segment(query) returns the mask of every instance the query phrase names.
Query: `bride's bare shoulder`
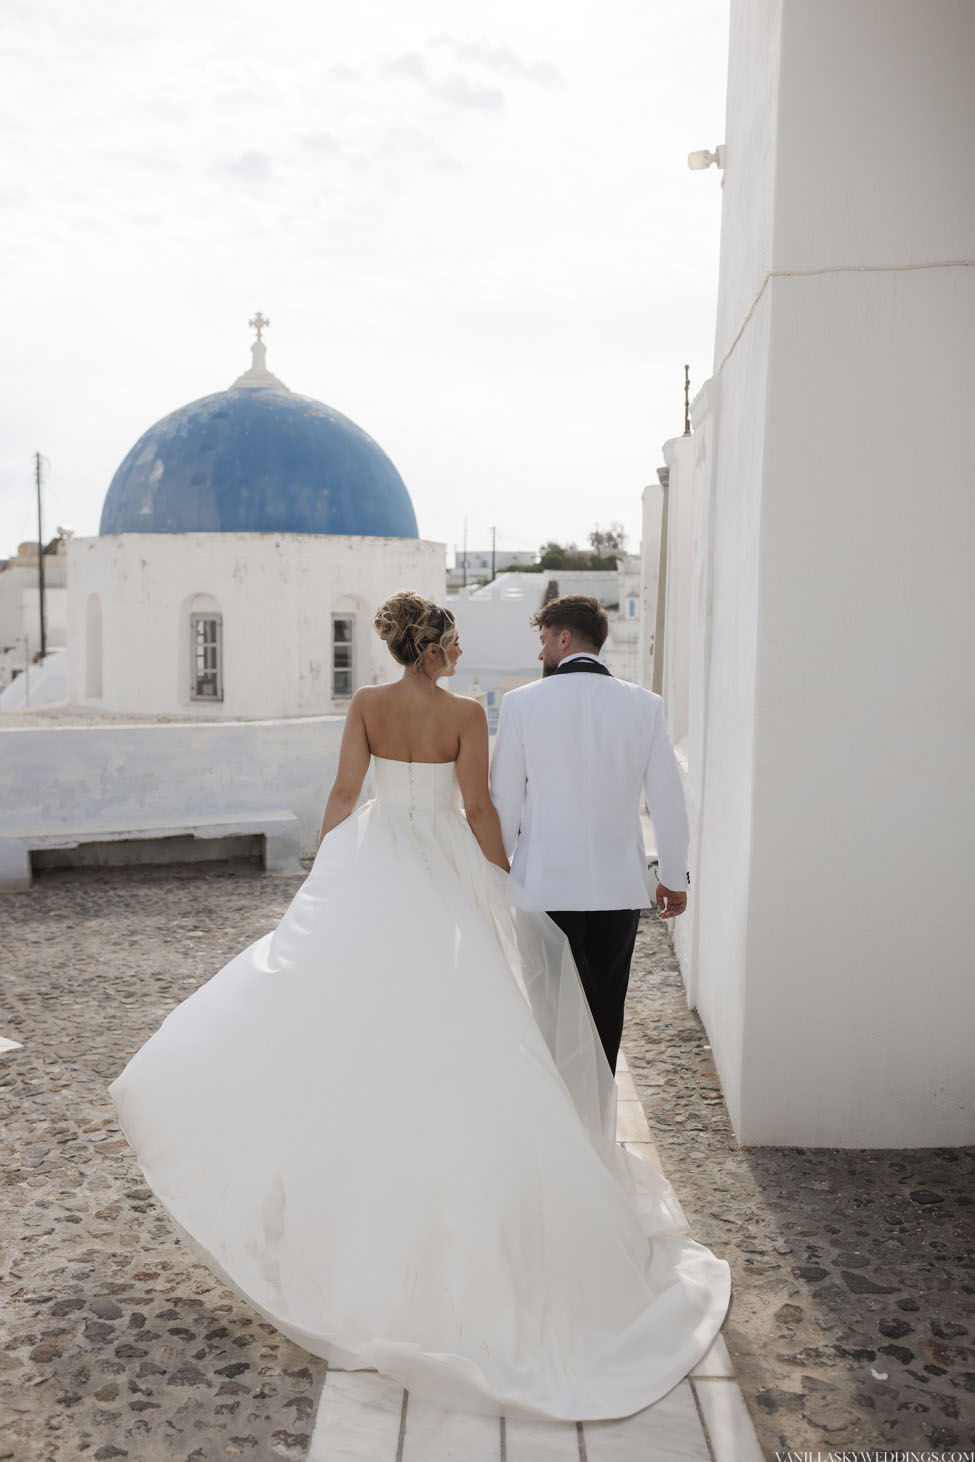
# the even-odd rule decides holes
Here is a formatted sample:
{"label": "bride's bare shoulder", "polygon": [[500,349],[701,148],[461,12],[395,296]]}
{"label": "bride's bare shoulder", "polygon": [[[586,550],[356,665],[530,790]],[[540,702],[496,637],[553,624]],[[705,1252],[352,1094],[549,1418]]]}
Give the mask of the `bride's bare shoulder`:
{"label": "bride's bare shoulder", "polygon": [[452,712],[459,720],[465,723],[482,719],[486,719],[486,714],[480,700],[474,697],[454,692],[447,692],[450,699]]}
{"label": "bride's bare shoulder", "polygon": [[378,685],[362,686],[354,693],[353,700],[360,703],[381,700],[394,691],[396,683]]}

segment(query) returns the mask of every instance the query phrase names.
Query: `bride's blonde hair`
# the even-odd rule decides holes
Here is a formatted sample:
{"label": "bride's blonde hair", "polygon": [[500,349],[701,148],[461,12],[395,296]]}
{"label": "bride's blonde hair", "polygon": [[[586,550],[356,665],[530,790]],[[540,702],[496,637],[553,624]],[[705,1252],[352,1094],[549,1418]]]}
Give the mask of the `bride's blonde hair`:
{"label": "bride's blonde hair", "polygon": [[419,670],[428,644],[435,646],[437,669],[444,672],[448,667],[446,651],[457,642],[458,636],[454,616],[450,611],[410,591],[405,591],[392,595],[375,613],[373,625],[399,664]]}

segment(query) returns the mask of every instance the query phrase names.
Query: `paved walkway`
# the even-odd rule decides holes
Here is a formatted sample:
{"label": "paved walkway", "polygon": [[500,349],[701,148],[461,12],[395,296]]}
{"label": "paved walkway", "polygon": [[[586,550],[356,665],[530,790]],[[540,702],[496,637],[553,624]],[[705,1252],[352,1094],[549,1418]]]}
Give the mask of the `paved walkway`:
{"label": "paved walkway", "polygon": [[630,1070],[621,1072],[620,1136],[651,1162],[658,1150],[696,1236],[732,1263],[734,1291],[723,1341],[689,1379],[634,1419],[585,1426],[505,1424],[441,1413],[370,1373],[338,1373],[287,1340],[189,1258],[145,1184],[116,1122],[105,1087],[168,1011],[281,916],[301,878],[267,878],[255,869],[50,873],[30,891],[0,898],[0,1035],[13,1043],[0,1051],[0,1462],[66,1462],[71,1459],[202,1462],[229,1457],[325,1462],[446,1459],[542,1462],[563,1457],[591,1462],[771,1462],[775,1449],[913,1448],[920,1452],[971,1446],[975,1437],[975,1149],[872,1153],[739,1148],[730,1129],[704,1031],[687,1002],[660,922],[641,921],[625,1038]]}
{"label": "paved walkway", "polygon": [[[407,1395],[400,1387],[375,1373],[329,1371],[323,1386],[309,1452],[308,1462],[449,1462],[643,1462],[653,1458],[676,1462],[762,1462],[762,1455],[723,1340],[719,1337],[708,1354],[687,1378],[655,1404],[632,1417],[616,1421],[575,1424],[503,1420],[446,1412]],[[618,1139],[634,1154],[660,1168],[659,1158],[624,1056],[618,1076],[619,1100]]]}

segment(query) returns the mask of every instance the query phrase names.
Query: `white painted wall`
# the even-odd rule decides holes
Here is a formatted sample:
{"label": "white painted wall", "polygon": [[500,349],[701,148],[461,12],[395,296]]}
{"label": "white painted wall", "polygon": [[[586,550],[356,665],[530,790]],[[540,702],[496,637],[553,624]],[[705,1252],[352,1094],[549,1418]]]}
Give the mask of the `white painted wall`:
{"label": "white painted wall", "polygon": [[[69,699],[74,703],[129,713],[238,718],[306,715],[342,711],[345,703],[331,694],[331,629],[333,613],[355,615],[355,686],[383,681],[396,675],[396,667],[370,624],[375,609],[390,593],[409,588],[441,603],[445,598],[445,546],[421,540],[316,535],[195,533],[191,534],[124,534],[72,540],[69,547]],[[217,606],[223,617],[223,703],[190,701],[190,613],[196,608]],[[102,629],[102,697],[90,693],[98,679],[88,673],[97,650],[85,628],[98,622],[91,595],[100,600]]]}
{"label": "white painted wall", "polygon": [[667,553],[664,674],[662,690],[671,740],[679,746],[687,736],[689,659],[690,655],[690,616],[694,518],[694,481],[696,449],[692,436],[688,435],[669,440],[663,447],[664,460],[669,470],[668,491]]}
{"label": "white painted wall", "polygon": [[284,721],[3,728],[0,733],[4,794],[0,802],[0,843],[26,831],[54,833],[61,829],[94,829],[112,825],[138,827],[158,821],[196,821],[257,812],[294,812],[301,821],[303,853],[315,851],[326,798],[335,774],[344,717],[311,717]]}
{"label": "white painted wall", "polygon": [[640,620],[636,682],[648,689],[652,688],[654,645],[655,638],[663,493],[662,485],[657,481],[645,487],[641,496],[642,528],[640,553],[641,571],[640,596]]}
{"label": "white painted wall", "polygon": [[975,795],[969,764],[975,729],[970,557],[975,536],[975,366],[975,193],[965,182],[964,141],[975,132],[975,24],[962,0],[922,6],[903,0],[778,4],[733,0],[720,291],[714,378],[696,402],[695,431],[706,438],[695,489],[696,530],[688,681],[690,783],[696,790],[696,912],[681,957],[711,1041],[738,1139],[746,1143],[896,1147],[975,1141],[975,1096],[969,1048],[975,1015],[970,849]]}

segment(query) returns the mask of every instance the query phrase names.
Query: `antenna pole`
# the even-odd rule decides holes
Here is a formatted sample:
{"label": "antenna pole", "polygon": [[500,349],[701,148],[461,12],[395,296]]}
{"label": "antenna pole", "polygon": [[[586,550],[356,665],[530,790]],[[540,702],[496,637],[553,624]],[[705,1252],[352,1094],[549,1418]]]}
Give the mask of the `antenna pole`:
{"label": "antenna pole", "polygon": [[38,578],[39,600],[40,642],[40,658],[43,662],[46,653],[45,585],[44,570],[44,546],[43,541],[41,488],[42,484],[42,457],[39,451],[35,453],[35,472],[38,524]]}

